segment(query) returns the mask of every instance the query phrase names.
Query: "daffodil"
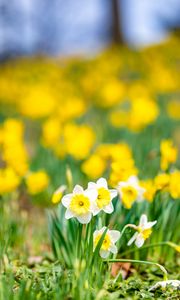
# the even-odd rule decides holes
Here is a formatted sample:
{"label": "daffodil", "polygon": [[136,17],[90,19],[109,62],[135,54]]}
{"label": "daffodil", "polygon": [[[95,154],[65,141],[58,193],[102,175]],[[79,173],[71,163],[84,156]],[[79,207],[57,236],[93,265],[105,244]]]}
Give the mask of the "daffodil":
{"label": "daffodil", "polygon": [[[110,230],[108,229],[105,235],[101,246],[100,251],[99,253],[102,258],[107,258],[111,252],[114,254],[118,253],[117,252],[117,248],[115,244],[120,237],[120,232],[116,230]],[[96,230],[93,235],[94,251],[98,243],[102,236],[102,235],[106,229],[106,227],[104,227],[99,230]]]}
{"label": "daffodil", "polygon": [[67,209],[65,214],[65,218],[68,219],[75,217],[80,223],[85,224],[89,223],[92,217],[93,207],[94,203],[97,198],[98,194],[96,190],[94,189],[89,189],[83,190],[83,189],[80,185],[76,185],[73,190],[73,193],[68,194],[63,197],[62,199],[62,203]]}
{"label": "daffodil", "polygon": [[128,209],[130,209],[135,201],[141,201],[144,199],[144,195],[145,189],[141,186],[140,186],[138,178],[135,176],[130,176],[127,181],[120,181],[117,187],[118,193],[119,191],[120,198],[124,206]]}
{"label": "daffodil", "polygon": [[102,210],[107,213],[109,214],[113,212],[114,208],[112,203],[113,197],[114,199],[117,195],[117,191],[114,189],[109,190],[108,187],[106,179],[102,178],[99,178],[96,183],[92,182],[89,182],[88,185],[88,189],[91,189],[97,191],[97,197],[94,204],[93,215],[96,215]]}
{"label": "daffodil", "polygon": [[130,226],[132,227],[137,231],[128,242],[128,246],[130,246],[134,241],[135,243],[135,245],[139,248],[144,244],[145,240],[149,238],[152,232],[152,229],[151,229],[157,222],[158,221],[148,222],[147,217],[145,214],[143,214],[140,219],[139,225],[138,226],[134,225]]}

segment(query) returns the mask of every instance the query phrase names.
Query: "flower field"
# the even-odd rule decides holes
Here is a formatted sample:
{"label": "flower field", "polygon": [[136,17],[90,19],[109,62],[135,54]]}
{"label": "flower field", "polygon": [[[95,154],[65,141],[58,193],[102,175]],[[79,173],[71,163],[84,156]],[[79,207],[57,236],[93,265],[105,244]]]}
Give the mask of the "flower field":
{"label": "flower field", "polygon": [[1,63],[0,70],[0,256],[0,300],[86,299],[180,299],[180,141],[180,100],[179,51],[180,43],[177,36],[173,36],[162,44],[140,50],[132,50],[125,47],[112,47],[93,57],[52,58],[48,57],[23,57]]}

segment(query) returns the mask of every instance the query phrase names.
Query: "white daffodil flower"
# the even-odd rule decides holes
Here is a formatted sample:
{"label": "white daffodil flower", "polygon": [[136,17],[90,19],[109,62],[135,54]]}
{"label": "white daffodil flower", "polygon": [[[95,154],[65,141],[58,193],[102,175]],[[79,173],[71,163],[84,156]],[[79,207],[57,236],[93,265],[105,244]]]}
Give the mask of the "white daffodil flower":
{"label": "white daffodil flower", "polygon": [[144,200],[144,196],[143,195],[145,191],[145,189],[139,185],[139,181],[137,177],[135,176],[130,176],[127,181],[123,181],[118,183],[117,189],[119,193],[120,197],[121,200],[124,206],[128,209],[130,209],[135,201],[140,201]]}
{"label": "white daffodil flower", "polygon": [[169,286],[173,288],[174,289],[180,289],[180,281],[178,280],[164,280],[166,281],[162,281],[158,282],[149,289],[149,291],[153,291],[159,288],[165,289],[166,288]]}
{"label": "white daffodil flower", "polygon": [[[115,244],[120,237],[120,232],[116,230],[110,230],[108,229],[106,233],[100,249],[100,251],[99,253],[102,258],[107,258],[111,252],[114,254],[118,253],[117,252],[117,248]],[[101,238],[102,234],[103,234],[107,227],[104,227],[99,230],[97,230],[93,233],[93,237],[94,251],[98,243]]]}
{"label": "white daffodil flower", "polygon": [[152,231],[152,229],[151,229],[157,222],[158,221],[148,222],[147,217],[144,213],[140,218],[140,221],[138,226],[134,225],[130,226],[137,230],[137,231],[128,242],[128,246],[130,246],[135,240],[135,245],[139,248],[143,245],[146,239],[151,235]]}
{"label": "white daffodil flower", "polygon": [[75,217],[80,223],[85,224],[89,223],[92,217],[93,205],[93,204],[97,197],[97,191],[93,189],[89,189],[83,190],[83,189],[80,185],[76,185],[73,190],[73,193],[65,195],[62,199],[62,203],[67,209],[65,214],[65,218],[68,219]]}
{"label": "white daffodil flower", "polygon": [[114,189],[108,189],[108,185],[106,179],[102,178],[100,178],[96,183],[92,182],[89,182],[88,185],[88,189],[93,189],[97,191],[97,197],[94,204],[93,210],[93,214],[94,216],[96,215],[102,210],[107,213],[110,214],[113,212],[114,208],[112,203],[113,197],[114,199],[117,195],[117,191]]}

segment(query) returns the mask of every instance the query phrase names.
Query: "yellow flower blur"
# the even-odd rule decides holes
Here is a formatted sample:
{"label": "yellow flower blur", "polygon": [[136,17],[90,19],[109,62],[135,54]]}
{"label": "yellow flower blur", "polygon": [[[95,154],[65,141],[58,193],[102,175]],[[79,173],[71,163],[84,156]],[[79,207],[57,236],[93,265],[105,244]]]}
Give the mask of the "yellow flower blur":
{"label": "yellow flower blur", "polygon": [[84,173],[90,178],[92,179],[96,179],[100,177],[101,177],[104,172],[106,168],[106,164],[105,160],[100,157],[99,155],[93,154],[82,164],[81,168]]}
{"label": "yellow flower blur", "polygon": [[90,127],[86,125],[80,125],[72,124],[68,123],[70,124],[65,125],[63,134],[64,138],[64,141],[67,153],[74,157],[75,159],[80,160],[85,159],[89,154],[94,144],[95,140],[95,134],[91,127]]}
{"label": "yellow flower blur", "polygon": [[176,147],[174,145],[173,147],[173,142],[170,140],[162,140],[161,143],[160,147],[161,159],[161,169],[163,170],[167,170],[171,164],[175,163],[176,159],[177,161],[177,156],[178,152]]}
{"label": "yellow flower blur", "polygon": [[170,174],[169,192],[172,198],[177,199],[179,198],[180,200],[180,171],[178,170],[174,171],[174,172]]}
{"label": "yellow flower blur", "polygon": [[180,101],[176,100],[171,100],[167,105],[167,109],[168,115],[172,118],[176,120],[179,120],[180,118]]}
{"label": "yellow flower blur", "polygon": [[29,194],[30,194],[34,195],[44,191],[48,186],[49,182],[49,178],[46,172],[44,171],[38,171],[36,172],[31,172],[28,176],[27,174],[26,183],[27,187]]}
{"label": "yellow flower blur", "polygon": [[155,188],[158,190],[168,191],[169,189],[170,178],[169,174],[163,173],[158,175],[157,175],[154,180]]}
{"label": "yellow flower blur", "polygon": [[2,169],[0,169],[0,195],[7,193],[13,192],[17,188],[20,183],[20,177],[16,174],[12,168],[6,167],[8,168]]}
{"label": "yellow flower blur", "polygon": [[156,188],[154,181],[151,179],[146,179],[148,180],[141,181],[142,188],[143,187],[145,188],[144,197],[147,201],[152,202],[156,193],[157,189],[157,186]]}

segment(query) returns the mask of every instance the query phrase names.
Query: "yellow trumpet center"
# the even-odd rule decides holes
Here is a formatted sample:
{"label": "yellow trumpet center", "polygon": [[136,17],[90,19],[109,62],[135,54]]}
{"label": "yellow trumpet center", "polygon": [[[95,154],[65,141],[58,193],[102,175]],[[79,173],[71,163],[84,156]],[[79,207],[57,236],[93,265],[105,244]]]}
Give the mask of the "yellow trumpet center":
{"label": "yellow trumpet center", "polygon": [[90,208],[90,202],[89,198],[85,196],[82,194],[77,194],[73,196],[71,200],[70,206],[71,212],[72,210],[75,214],[79,215],[82,215],[88,213]]}
{"label": "yellow trumpet center", "polygon": [[[111,245],[111,240],[109,235],[107,233],[104,238],[103,242],[101,246],[101,250],[103,250],[107,251]],[[101,238],[102,234],[101,233],[97,235],[94,241],[94,243],[95,247],[96,247],[98,243]]]}
{"label": "yellow trumpet center", "polygon": [[108,190],[102,187],[98,189],[98,196],[96,201],[99,208],[101,208],[109,204],[111,200],[110,193]]}
{"label": "yellow trumpet center", "polygon": [[151,228],[142,230],[141,227],[138,231],[142,234],[144,240],[148,239],[152,232],[152,229]]}
{"label": "yellow trumpet center", "polygon": [[130,209],[134,201],[136,200],[137,196],[137,191],[134,187],[130,186],[125,186],[127,187],[122,187],[122,201],[124,205],[127,209]]}

